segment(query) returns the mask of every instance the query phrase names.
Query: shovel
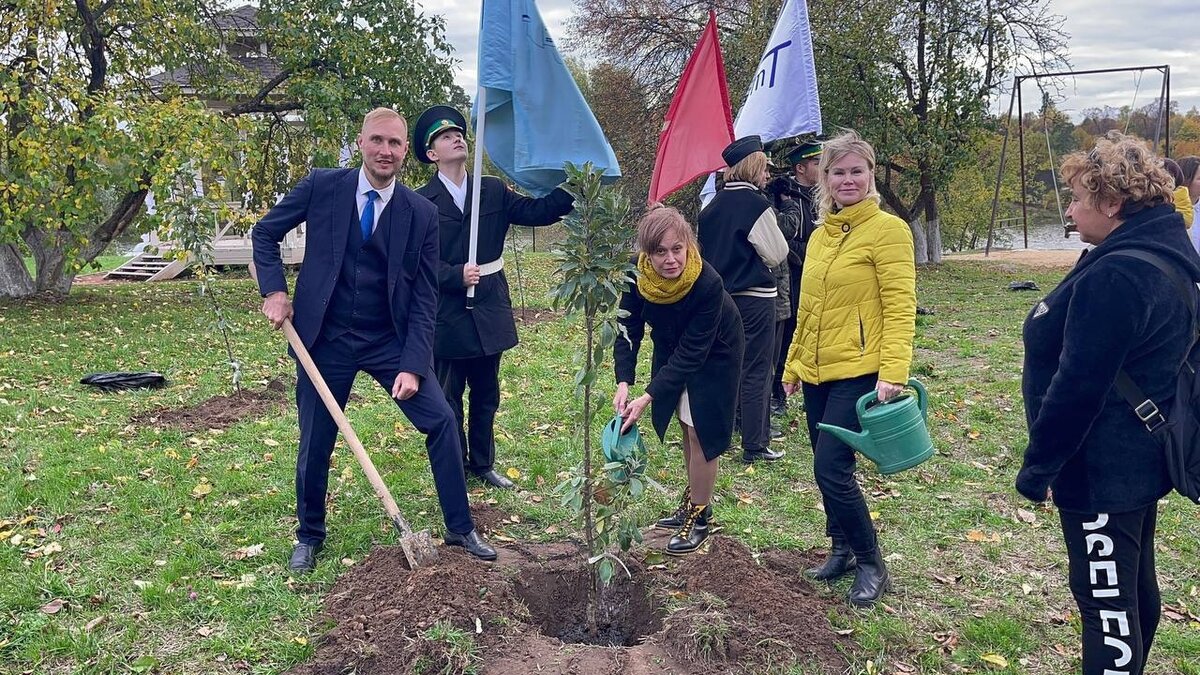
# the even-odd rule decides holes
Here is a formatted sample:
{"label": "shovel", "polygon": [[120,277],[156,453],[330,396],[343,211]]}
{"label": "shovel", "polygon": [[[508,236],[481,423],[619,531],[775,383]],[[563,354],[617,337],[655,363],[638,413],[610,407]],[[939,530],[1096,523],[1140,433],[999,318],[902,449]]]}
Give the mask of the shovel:
{"label": "shovel", "polygon": [[[438,556],[436,547],[428,531],[414,532],[407,520],[401,514],[392,496],[342,410],[339,406],[289,319],[284,319],[282,329],[295,354],[319,394],[329,413],[338,427],[399,534],[399,542],[410,569],[436,561]],[[248,268],[251,278],[257,281],[255,266],[251,263]]]}

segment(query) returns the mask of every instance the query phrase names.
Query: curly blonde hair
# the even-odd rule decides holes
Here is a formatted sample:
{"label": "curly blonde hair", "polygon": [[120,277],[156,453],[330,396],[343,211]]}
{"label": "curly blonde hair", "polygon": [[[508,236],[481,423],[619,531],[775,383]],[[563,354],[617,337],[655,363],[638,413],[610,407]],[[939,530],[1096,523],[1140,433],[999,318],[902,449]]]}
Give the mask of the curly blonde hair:
{"label": "curly blonde hair", "polygon": [[1061,173],[1074,192],[1077,186],[1084,192],[1075,196],[1091,206],[1097,208],[1102,200],[1119,200],[1122,204],[1119,214],[1125,217],[1148,207],[1171,202],[1174,183],[1161,158],[1153,154],[1145,141],[1112,130],[1098,140],[1090,152],[1079,151],[1067,155],[1062,164]]}
{"label": "curly blonde hair", "polygon": [[879,204],[880,198],[874,178],[876,163],[874,147],[851,128],[824,143],[818,167],[821,178],[817,184],[818,223],[823,223],[834,207],[833,196],[828,187],[827,177],[832,165],[849,155],[858,155],[867,162],[868,169],[872,174],[865,199],[871,199]]}

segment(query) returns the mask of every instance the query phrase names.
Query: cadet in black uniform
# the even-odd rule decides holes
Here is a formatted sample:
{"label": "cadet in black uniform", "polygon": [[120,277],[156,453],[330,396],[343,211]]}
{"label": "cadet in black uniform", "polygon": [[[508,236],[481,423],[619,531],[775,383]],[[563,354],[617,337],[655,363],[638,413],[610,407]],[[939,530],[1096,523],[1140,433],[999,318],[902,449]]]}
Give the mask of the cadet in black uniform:
{"label": "cadet in black uniform", "polygon": [[[476,265],[468,265],[471,177],[465,169],[469,151],[465,136],[466,122],[462,114],[450,106],[433,106],[422,114],[414,126],[413,153],[420,161],[437,165],[437,173],[417,192],[437,205],[440,221],[439,299],[434,341],[435,372],[458,422],[465,469],[496,488],[512,488],[512,482],[495,471],[494,419],[500,403],[499,369],[502,352],[518,343],[507,281],[503,271],[503,247],[510,224],[533,226],[551,225],[573,209],[573,197],[560,188],[540,200],[519,195],[498,178],[484,175],[481,185]],[[469,388],[469,406],[464,433],[463,395]],[[475,286],[472,308],[468,309],[466,291]]]}

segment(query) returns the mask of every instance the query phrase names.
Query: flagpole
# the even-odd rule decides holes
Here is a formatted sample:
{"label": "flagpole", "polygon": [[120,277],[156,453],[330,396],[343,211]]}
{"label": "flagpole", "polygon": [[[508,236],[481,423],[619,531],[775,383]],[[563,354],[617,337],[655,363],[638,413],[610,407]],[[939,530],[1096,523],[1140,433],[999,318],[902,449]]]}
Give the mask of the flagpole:
{"label": "flagpole", "polygon": [[[486,87],[480,85],[477,89],[476,107],[475,150],[473,165],[471,203],[471,210],[469,222],[469,237],[468,264],[477,265],[477,251],[480,205],[481,179],[484,148],[483,140],[486,116]],[[474,309],[473,300],[475,296],[476,285],[470,285],[467,290],[466,309]]]}

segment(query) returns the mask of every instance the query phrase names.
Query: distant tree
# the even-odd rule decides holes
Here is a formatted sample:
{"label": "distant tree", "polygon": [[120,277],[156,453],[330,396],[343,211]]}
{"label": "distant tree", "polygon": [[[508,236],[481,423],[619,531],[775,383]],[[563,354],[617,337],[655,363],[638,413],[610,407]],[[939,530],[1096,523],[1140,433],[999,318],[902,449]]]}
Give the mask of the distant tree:
{"label": "distant tree", "polygon": [[[256,68],[267,59],[238,59],[227,47],[243,38],[245,25],[233,24],[222,0],[183,0],[169,3],[80,0],[69,3],[0,2],[0,145],[0,297],[23,297],[41,291],[67,293],[77,272],[123,233],[155,224],[138,220],[149,194],[161,203],[172,199],[173,186],[191,174],[204,178],[206,208],[235,201],[253,213],[314,165],[333,165],[354,134],[363,113],[375,105],[389,105],[410,113],[431,102],[465,101],[452,79],[452,61],[441,18],[421,15],[410,0],[366,0],[349,4],[334,0],[262,0],[257,13],[257,31],[277,68]],[[22,259],[31,255],[37,271],[30,276]],[[172,74],[186,74],[186,87],[174,86]],[[226,102],[220,111],[206,107],[205,101]]]}
{"label": "distant tree", "polygon": [[830,0],[810,1],[824,116],[828,127],[855,127],[876,145],[880,167],[877,183],[886,205],[913,227],[917,262],[940,261],[942,244],[939,190],[950,182],[960,166],[973,163],[974,136],[988,125],[986,111],[1017,68],[1044,70],[1065,62],[1066,35],[1061,29],[1063,18],[1050,14],[1045,0],[865,0],[852,6]]}

